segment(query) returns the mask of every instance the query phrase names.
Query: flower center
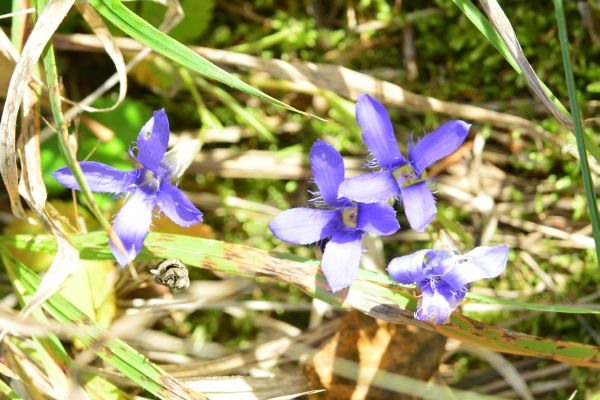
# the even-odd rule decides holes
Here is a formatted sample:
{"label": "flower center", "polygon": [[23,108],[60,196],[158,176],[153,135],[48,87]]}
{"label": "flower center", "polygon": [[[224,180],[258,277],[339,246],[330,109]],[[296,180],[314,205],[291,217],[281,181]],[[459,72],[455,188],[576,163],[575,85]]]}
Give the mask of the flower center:
{"label": "flower center", "polygon": [[358,211],[357,207],[352,207],[354,208],[344,208],[342,214],[342,218],[345,225],[349,227],[356,228],[357,222],[357,217]]}
{"label": "flower center", "polygon": [[408,164],[407,164],[395,170],[394,170],[393,174],[396,179],[402,187],[406,187],[426,180],[427,179],[420,177],[422,176],[417,176],[412,167]]}
{"label": "flower center", "polygon": [[161,176],[152,172],[151,170],[144,169],[139,186],[150,190],[154,192],[158,191],[161,181]]}

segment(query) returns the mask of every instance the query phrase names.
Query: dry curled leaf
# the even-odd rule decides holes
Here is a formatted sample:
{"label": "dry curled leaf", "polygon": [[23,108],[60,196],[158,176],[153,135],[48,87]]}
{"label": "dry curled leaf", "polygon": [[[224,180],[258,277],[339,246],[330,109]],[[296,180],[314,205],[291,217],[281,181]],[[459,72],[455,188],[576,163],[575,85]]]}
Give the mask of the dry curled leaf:
{"label": "dry curled leaf", "polygon": [[87,3],[77,3],[76,7],[97,37],[102,43],[106,52],[114,63],[119,84],[119,92],[118,97],[114,104],[106,108],[98,108],[89,106],[85,104],[78,104],[82,110],[90,112],[107,112],[116,109],[124,99],[127,91],[127,70],[123,56],[119,48],[114,41],[112,35],[104,23],[102,19],[92,6]]}
{"label": "dry curled leaf", "polygon": [[0,123],[0,171],[10,200],[12,212],[19,218],[25,218],[24,211],[18,195],[18,179],[17,160],[15,148],[15,137],[18,112],[23,100],[25,90],[34,72],[35,68],[44,48],[73,5],[75,0],[54,0],[49,2],[47,6],[39,17],[24,47],[22,54],[17,63],[9,85],[8,91]]}

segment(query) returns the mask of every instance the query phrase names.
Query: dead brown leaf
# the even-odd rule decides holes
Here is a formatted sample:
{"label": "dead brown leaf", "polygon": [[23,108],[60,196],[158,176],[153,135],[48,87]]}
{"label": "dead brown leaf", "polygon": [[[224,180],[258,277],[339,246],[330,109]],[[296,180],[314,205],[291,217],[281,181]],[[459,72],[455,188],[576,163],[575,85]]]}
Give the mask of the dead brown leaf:
{"label": "dead brown leaf", "polygon": [[[385,400],[413,398],[371,385],[374,376],[363,372],[382,370],[427,381],[437,369],[445,348],[446,339],[437,333],[426,331],[410,325],[399,325],[375,319],[356,311],[351,311],[343,319],[335,335],[324,344],[312,357],[304,370],[314,389],[325,387],[326,392],[311,396],[314,399],[339,399],[362,400],[370,399]],[[336,358],[349,360],[358,364],[358,380],[354,381],[336,375]]]}

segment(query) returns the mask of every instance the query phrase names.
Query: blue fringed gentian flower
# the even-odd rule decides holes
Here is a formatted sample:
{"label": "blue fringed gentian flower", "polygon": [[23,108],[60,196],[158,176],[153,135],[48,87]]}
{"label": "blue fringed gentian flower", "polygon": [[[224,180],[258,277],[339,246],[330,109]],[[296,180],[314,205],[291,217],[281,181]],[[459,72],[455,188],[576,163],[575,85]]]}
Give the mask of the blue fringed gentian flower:
{"label": "blue fringed gentian flower", "polygon": [[341,155],[330,145],[323,141],[317,140],[313,145],[310,152],[310,161],[315,183],[319,190],[320,197],[316,203],[322,203],[330,209],[302,208],[295,208],[282,212],[271,221],[270,229],[277,238],[288,243],[304,245],[330,239],[325,246],[321,264],[323,272],[331,289],[335,292],[350,285],[356,277],[362,251],[361,241],[363,233],[371,233],[381,235],[389,235],[394,233],[400,228],[394,208],[385,202],[365,204],[352,202],[344,197],[338,197],[338,187],[344,179],[344,164]]}
{"label": "blue fringed gentian flower", "polygon": [[390,262],[387,269],[393,280],[403,284],[415,283],[422,292],[415,315],[417,319],[440,324],[447,322],[451,314],[464,298],[467,291],[467,285],[475,280],[495,277],[501,274],[505,269],[508,257],[508,245],[499,245],[491,247],[485,246],[478,247],[462,255],[453,255],[445,251],[436,251],[428,249],[421,250],[409,255],[396,258]]}
{"label": "blue fringed gentian flower", "polygon": [[[176,153],[169,152],[165,155],[170,135],[168,119],[164,109],[153,112],[153,117],[143,126],[137,138],[137,160],[142,167],[129,171],[122,171],[101,163],[88,161],[79,163],[89,188],[95,192],[119,194],[123,193],[129,196],[114,220],[113,229],[122,242],[125,252],[121,253],[111,241],[110,247],[118,263],[123,266],[134,259],[141,250],[150,227],[154,211],[158,207],[166,216],[179,225],[186,227],[202,221],[202,212],[195,207],[180,189],[170,182],[180,177],[183,169]],[[81,190],[75,178],[67,167],[63,167],[52,174],[58,182],[70,189]]]}
{"label": "blue fringed gentian flower", "polygon": [[386,201],[391,198],[402,198],[406,216],[412,229],[416,231],[423,231],[436,215],[435,199],[422,175],[426,167],[457,150],[466,138],[470,125],[460,120],[454,120],[447,122],[434,131],[424,137],[408,150],[408,162],[402,155],[397,145],[390,119],[384,107],[369,95],[360,94],[356,106],[356,118],[363,131],[362,136],[369,150],[375,159],[375,166],[380,167],[381,171],[361,175],[345,180],[338,189],[340,195],[358,202],[367,203]]}

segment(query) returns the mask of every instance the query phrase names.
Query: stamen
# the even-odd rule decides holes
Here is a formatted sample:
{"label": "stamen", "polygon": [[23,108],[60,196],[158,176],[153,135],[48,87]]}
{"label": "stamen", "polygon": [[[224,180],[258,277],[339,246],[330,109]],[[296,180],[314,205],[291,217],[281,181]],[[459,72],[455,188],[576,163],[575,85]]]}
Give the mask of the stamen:
{"label": "stamen", "polygon": [[379,169],[381,168],[378,163],[374,156],[370,155],[367,159],[363,166],[370,169]]}
{"label": "stamen", "polygon": [[415,145],[415,141],[414,132],[411,132],[407,141],[407,152],[411,150],[414,146]]}
{"label": "stamen", "polygon": [[308,200],[310,204],[318,208],[328,208],[330,207],[322,196],[320,192],[319,191],[315,191],[307,190],[310,195],[314,196],[313,198]]}

